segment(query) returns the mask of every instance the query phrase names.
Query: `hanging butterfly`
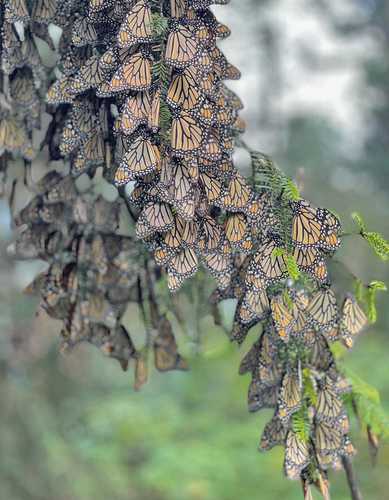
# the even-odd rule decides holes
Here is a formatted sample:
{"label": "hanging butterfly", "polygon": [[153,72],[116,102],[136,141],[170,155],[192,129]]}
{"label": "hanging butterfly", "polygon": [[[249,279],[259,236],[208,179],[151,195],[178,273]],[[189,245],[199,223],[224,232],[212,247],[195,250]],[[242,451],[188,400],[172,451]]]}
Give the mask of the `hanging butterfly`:
{"label": "hanging butterfly", "polygon": [[119,166],[115,174],[115,183],[118,185],[123,185],[136,178],[142,177],[156,170],[160,164],[160,153],[158,148],[146,135],[141,134],[133,141],[123,157],[122,161]]}
{"label": "hanging butterfly", "polygon": [[302,382],[297,371],[289,370],[283,377],[278,399],[277,414],[282,422],[284,423],[288,422],[292,414],[299,410],[302,405]]}
{"label": "hanging butterfly", "polygon": [[127,135],[131,134],[142,124],[147,124],[149,116],[151,112],[151,98],[148,90],[143,92],[137,92],[135,96],[129,96],[124,103],[120,117],[120,127],[122,132]]}
{"label": "hanging butterfly", "polygon": [[259,446],[259,451],[267,451],[278,445],[282,445],[285,443],[286,439],[287,430],[277,415],[274,415],[272,419],[265,425],[261,438]]}
{"label": "hanging butterfly", "polygon": [[252,380],[249,387],[248,392],[248,408],[249,412],[256,412],[264,408],[274,408],[277,403],[277,392],[274,387],[264,386],[260,381],[256,380]]}
{"label": "hanging butterfly", "polygon": [[337,391],[334,387],[329,378],[326,378],[320,382],[318,391],[317,392],[317,400],[315,406],[315,415],[317,420],[324,420],[328,422],[339,422],[340,417],[344,415],[344,409],[342,400]]}
{"label": "hanging butterfly", "polygon": [[292,314],[287,307],[284,302],[282,295],[274,296],[271,302],[271,306],[272,316],[274,324],[279,336],[283,341],[288,342],[290,334],[293,330],[295,324],[295,320]]}
{"label": "hanging butterfly", "polygon": [[191,32],[188,28],[176,22],[172,22],[170,32],[167,39],[165,54],[165,63],[174,67],[181,68],[191,65],[197,57],[199,49],[198,45]]}
{"label": "hanging butterfly", "polygon": [[181,111],[180,113],[176,113],[173,117],[171,131],[171,146],[175,154],[184,154],[198,150],[202,143],[203,137],[203,130],[200,128],[195,119],[190,116],[187,112]]}
{"label": "hanging butterfly", "polygon": [[291,479],[299,479],[301,472],[310,464],[310,458],[309,445],[302,440],[293,430],[289,430],[286,439],[284,466],[286,476]]}
{"label": "hanging butterfly", "polygon": [[169,261],[168,268],[168,274],[170,275],[177,276],[179,280],[183,282],[184,280],[189,278],[195,274],[198,268],[198,259],[196,254],[194,250],[189,248],[183,250]]}
{"label": "hanging butterfly", "polygon": [[132,8],[121,25],[117,37],[119,47],[126,48],[130,47],[135,44],[142,43],[151,43],[153,40],[153,36],[152,13],[147,1],[143,0],[139,0]]}
{"label": "hanging butterfly", "polygon": [[152,234],[158,232],[165,232],[171,229],[174,224],[174,217],[169,206],[165,203],[151,203],[146,205],[146,206],[141,213],[137,221],[136,232],[137,237],[143,239]]}
{"label": "hanging butterfly", "polygon": [[112,92],[118,92],[130,90],[139,91],[147,90],[151,85],[152,80],[151,69],[151,63],[147,54],[143,52],[138,52],[129,57],[127,61],[119,67],[119,69],[115,72],[110,81],[110,88]]}
{"label": "hanging butterfly", "polygon": [[87,17],[79,17],[73,22],[72,29],[72,44],[77,47],[83,47],[89,45],[98,44],[98,34],[94,26]]}
{"label": "hanging butterfly", "polygon": [[154,353],[154,360],[155,366],[159,371],[163,372],[171,370],[188,370],[188,363],[182,358],[177,349],[177,345],[170,322],[168,321],[166,317],[160,319],[158,326],[158,335],[155,337],[153,345]]}
{"label": "hanging butterfly", "polygon": [[366,315],[356,300],[354,296],[348,294],[345,299],[342,308],[340,323],[340,332],[341,338],[346,347],[352,348],[355,336],[359,334],[366,326],[368,322]]}
{"label": "hanging butterfly", "polygon": [[199,91],[196,80],[196,74],[193,67],[188,67],[181,70],[177,70],[176,74],[173,77],[169,86],[166,98],[167,103],[174,108],[180,108],[184,110],[189,110],[194,109],[201,100],[202,97]]}
{"label": "hanging butterfly", "polygon": [[291,202],[291,206],[293,214],[292,229],[292,241],[296,246],[305,247],[315,247],[330,251],[336,250],[341,242],[337,236],[340,229],[340,224],[334,215],[325,209],[317,209],[311,206],[307,200],[301,200],[296,202]]}
{"label": "hanging butterfly", "polygon": [[330,288],[320,290],[314,294],[307,308],[306,313],[308,318],[312,323],[315,328],[322,332],[330,331],[333,328],[338,324],[338,310],[336,298],[333,291]]}

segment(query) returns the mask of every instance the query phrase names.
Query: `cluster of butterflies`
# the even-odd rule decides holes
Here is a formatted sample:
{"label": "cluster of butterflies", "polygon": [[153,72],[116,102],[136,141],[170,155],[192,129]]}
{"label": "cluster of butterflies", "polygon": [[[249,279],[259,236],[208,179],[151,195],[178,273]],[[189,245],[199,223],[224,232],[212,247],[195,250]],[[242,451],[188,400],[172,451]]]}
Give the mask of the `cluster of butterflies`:
{"label": "cluster of butterflies", "polygon": [[286,292],[275,294],[270,300],[270,312],[262,326],[262,334],[241,361],[240,374],[251,373],[252,378],[248,392],[248,410],[254,412],[264,408],[273,408],[275,412],[269,423],[265,427],[260,441],[259,450],[266,451],[279,444],[285,447],[284,470],[289,479],[312,478],[312,472],[317,471],[325,477],[328,467],[339,468],[342,456],[354,455],[354,449],[348,436],[349,422],[341,396],[350,391],[351,386],[338,370],[328,342],[339,338],[349,347],[354,337],[366,326],[367,319],[354,297],[348,295],[345,299],[339,314],[336,299],[330,288],[309,293],[304,289],[289,288]]}
{"label": "cluster of butterflies", "polygon": [[1,36],[0,57],[0,156],[8,155],[19,156],[30,162],[36,153],[33,143],[32,136],[34,129],[39,129],[41,124],[42,94],[46,85],[46,70],[43,65],[36,43],[37,39],[45,40],[54,49],[52,41],[48,34],[48,24],[52,18],[47,9],[50,5],[56,3],[43,0],[38,0],[30,5],[24,0],[8,0],[3,3],[0,13]]}
{"label": "cluster of butterflies", "polygon": [[[341,227],[338,218],[328,210],[315,207],[304,199],[287,198],[282,189],[278,196],[266,189],[258,190],[236,170],[232,158],[236,139],[246,127],[239,115],[243,103],[223,82],[241,77],[238,70],[228,62],[216,43],[230,34],[228,27],[218,22],[209,7],[228,0],[5,0],[0,10],[2,25],[0,119],[0,152],[21,153],[25,159],[32,159],[32,130],[40,125],[41,96],[47,77],[34,41],[39,37],[60,54],[55,76],[45,96],[52,119],[41,147],[48,146],[50,160],[69,159],[70,175],[49,172],[33,187],[36,195],[14,219],[19,233],[11,249],[17,258],[43,258],[49,265],[26,290],[40,295],[42,309],[63,322],[63,347],[71,347],[84,340],[96,345],[126,368],[131,359],[135,361],[136,388],[147,380],[147,357],[151,348],[157,370],[187,369],[187,363],[180,355],[170,322],[161,311],[152,285],[166,273],[169,290],[175,291],[203,265],[219,283],[210,300],[215,305],[226,298],[237,300],[231,339],[242,344],[252,326],[262,324],[262,334],[242,361],[240,372],[253,374],[248,397],[249,411],[274,407],[274,418],[265,426],[260,449],[269,449],[277,444],[285,445],[285,471],[288,477],[314,482],[312,469],[325,476],[329,466],[337,467],[342,456],[353,455],[342,395],[351,389],[337,369],[328,343],[338,340],[351,347],[357,334],[364,328],[368,320],[354,297],[348,294],[340,307],[330,286],[326,261],[339,248]],[[76,189],[75,178],[85,173],[91,178],[101,166],[105,178],[116,185],[134,220],[136,237],[146,243],[157,265],[167,269],[164,274],[145,256],[134,238],[118,234],[119,205]],[[147,319],[145,346],[137,349],[121,321],[130,301],[137,302]],[[309,290],[290,286],[291,261],[312,286]],[[58,44],[54,46],[47,26],[58,25],[62,33]],[[259,159],[268,168],[273,168],[267,156]]]}
{"label": "cluster of butterflies", "polygon": [[158,264],[167,268],[169,290],[178,290],[184,281],[195,273],[201,262],[221,284],[227,284],[233,272],[233,251],[252,252],[254,236],[264,228],[266,195],[255,194],[249,184],[237,171],[232,161],[234,138],[246,128],[238,113],[243,106],[238,97],[224,85],[224,80],[239,78],[239,71],[227,61],[217,45],[217,40],[229,36],[229,29],[218,22],[208,7],[212,3],[227,3],[190,0],[114,2],[92,1],[82,3],[74,1],[62,33],[64,41],[59,65],[62,75],[49,89],[48,102],[65,111],[58,133],[60,153],[70,158],[73,175],[94,171],[97,166],[104,165],[106,173],[125,195],[137,213],[136,235],[147,243]]}
{"label": "cluster of butterflies", "polygon": [[[125,370],[130,359],[135,360],[136,382],[138,386],[145,381],[146,363],[145,352],[136,349],[131,338],[121,322],[129,302],[139,303],[142,299],[141,288],[145,279],[141,271],[140,263],[143,258],[139,246],[134,239],[117,233],[120,205],[116,202],[109,202],[101,196],[96,197],[91,192],[81,193],[76,188],[74,179],[70,175],[64,176],[55,171],[50,171],[32,187],[35,195],[29,202],[13,219],[19,232],[8,250],[19,259],[39,258],[47,262],[47,268],[37,276],[25,291],[40,296],[40,307],[51,317],[62,321],[62,349],[72,348],[80,342],[89,342],[99,347],[103,352],[119,361]],[[155,365],[161,371],[172,369],[186,369],[186,362],[180,357],[170,324],[161,314],[155,320],[155,332],[152,345],[154,349]]]}

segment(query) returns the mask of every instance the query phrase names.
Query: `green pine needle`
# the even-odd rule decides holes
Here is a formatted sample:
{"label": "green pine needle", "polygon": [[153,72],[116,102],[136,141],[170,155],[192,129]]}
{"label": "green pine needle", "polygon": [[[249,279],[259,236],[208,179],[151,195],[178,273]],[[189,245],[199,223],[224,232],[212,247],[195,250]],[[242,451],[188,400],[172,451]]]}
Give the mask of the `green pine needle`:
{"label": "green pine needle", "polygon": [[290,277],[291,278],[296,281],[298,280],[300,276],[300,272],[298,266],[298,265],[294,256],[290,254],[289,254],[285,256],[286,265],[288,273]]}
{"label": "green pine needle", "polygon": [[302,407],[300,410],[292,415],[292,427],[293,431],[303,443],[308,443],[310,438],[311,425],[306,407]]}

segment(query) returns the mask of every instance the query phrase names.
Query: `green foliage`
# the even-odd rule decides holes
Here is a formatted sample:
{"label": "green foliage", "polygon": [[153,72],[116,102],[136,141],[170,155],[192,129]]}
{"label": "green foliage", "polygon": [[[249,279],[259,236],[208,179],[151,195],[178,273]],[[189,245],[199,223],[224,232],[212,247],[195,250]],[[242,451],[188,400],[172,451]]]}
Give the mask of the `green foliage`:
{"label": "green foliage", "polygon": [[358,417],[366,426],[370,426],[374,433],[383,438],[389,438],[389,418],[382,407],[380,397],[378,390],[366,382],[352,371],[348,369],[345,373],[352,384],[352,392],[346,395],[346,401],[350,407],[352,402],[356,407]]}
{"label": "green foliage", "polygon": [[385,261],[389,259],[389,243],[380,233],[376,232],[367,231],[365,223],[360,214],[355,211],[352,215],[353,220],[355,221],[358,226],[360,234],[366,241],[380,259]]}
{"label": "green foliage", "polygon": [[160,107],[159,123],[161,131],[161,135],[164,136],[170,128],[172,119],[172,116],[169,108],[163,100],[161,100]]}
{"label": "green foliage", "polygon": [[310,436],[311,426],[309,418],[307,411],[307,409],[304,405],[301,409],[292,415],[292,428],[294,432],[302,442],[307,443],[309,442]]}
{"label": "green foliage", "polygon": [[303,371],[303,397],[307,400],[309,405],[314,406],[316,406],[317,400],[317,395],[314,383],[311,374],[310,370],[306,367]]}
{"label": "green foliage", "polygon": [[160,60],[154,62],[152,69],[153,75],[154,80],[159,80],[163,87],[167,86],[169,82],[169,77],[170,71],[164,60],[160,59]]}
{"label": "green foliage", "polygon": [[288,253],[285,257],[286,264],[288,273],[291,278],[296,281],[298,280],[300,276],[300,272],[298,266],[298,265],[294,256]]}
{"label": "green foliage", "polygon": [[152,16],[152,30],[154,37],[160,38],[164,38],[166,31],[168,27],[168,18],[164,17],[157,13],[153,13]]}

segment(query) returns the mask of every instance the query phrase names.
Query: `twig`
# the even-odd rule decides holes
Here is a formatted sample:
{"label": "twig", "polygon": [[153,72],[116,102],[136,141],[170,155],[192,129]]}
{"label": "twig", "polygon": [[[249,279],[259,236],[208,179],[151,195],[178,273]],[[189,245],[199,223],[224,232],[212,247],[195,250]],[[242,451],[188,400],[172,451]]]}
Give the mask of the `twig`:
{"label": "twig", "polygon": [[343,455],[342,460],[342,464],[346,474],[347,480],[351,495],[351,500],[363,500],[361,492],[358,487],[356,475],[351,461],[349,457]]}

